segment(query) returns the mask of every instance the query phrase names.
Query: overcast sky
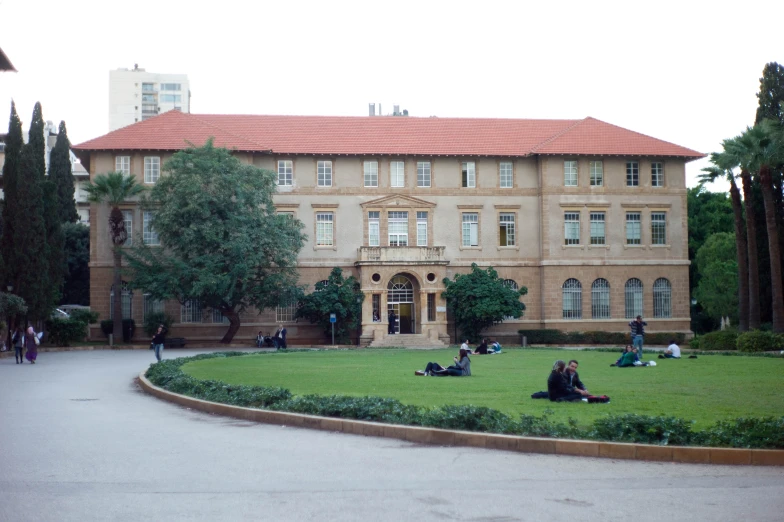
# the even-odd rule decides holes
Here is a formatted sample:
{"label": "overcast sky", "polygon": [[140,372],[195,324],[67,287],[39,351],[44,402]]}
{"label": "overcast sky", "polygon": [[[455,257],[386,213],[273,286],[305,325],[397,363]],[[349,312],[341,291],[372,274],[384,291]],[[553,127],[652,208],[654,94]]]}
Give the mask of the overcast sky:
{"label": "overcast sky", "polygon": [[[589,116],[706,153],[720,149],[721,140],[738,134],[754,122],[760,74],[766,62],[784,63],[784,41],[780,29],[784,14],[784,2],[748,0],[737,2],[678,1],[642,2],[400,1],[241,1],[200,2],[173,0],[140,3],[99,0],[0,0],[0,45],[19,73],[0,73],[0,126],[4,133],[12,97],[26,128],[35,102],[40,100],[46,120],[65,120],[73,144],[105,134],[108,130],[108,71],[137,64],[151,72],[188,74],[192,93],[191,112],[232,114],[367,115],[369,102],[381,103],[386,114],[397,103],[413,116],[577,119]],[[689,163],[686,180],[691,187],[705,160]]]}

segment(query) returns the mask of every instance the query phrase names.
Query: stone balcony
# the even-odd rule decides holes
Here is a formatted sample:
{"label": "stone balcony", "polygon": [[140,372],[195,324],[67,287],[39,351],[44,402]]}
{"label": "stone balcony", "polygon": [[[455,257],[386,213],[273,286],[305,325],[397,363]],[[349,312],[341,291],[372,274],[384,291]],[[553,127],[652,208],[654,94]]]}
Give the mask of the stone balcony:
{"label": "stone balcony", "polygon": [[444,257],[445,246],[421,247],[412,246],[408,247],[358,247],[358,261],[354,264],[358,266],[365,265],[391,265],[408,264],[431,265],[445,265],[449,263]]}

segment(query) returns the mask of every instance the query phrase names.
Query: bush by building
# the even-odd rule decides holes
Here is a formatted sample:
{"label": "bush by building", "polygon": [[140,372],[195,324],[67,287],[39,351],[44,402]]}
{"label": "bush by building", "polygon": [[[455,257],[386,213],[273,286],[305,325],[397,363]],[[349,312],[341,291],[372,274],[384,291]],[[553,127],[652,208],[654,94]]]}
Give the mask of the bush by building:
{"label": "bush by building", "polygon": [[737,349],[742,352],[759,352],[779,350],[784,349],[784,335],[776,334],[772,332],[760,330],[752,330],[739,335],[737,339]]}
{"label": "bush by building", "polygon": [[[539,330],[518,330],[519,334],[526,336],[528,344],[564,345],[572,344],[579,345],[600,345],[604,344],[615,345],[623,345],[632,343],[629,334],[624,332],[607,332],[601,331],[579,332],[567,332],[551,329],[543,329]],[[669,345],[673,339],[679,344],[684,344],[686,340],[684,333],[659,332],[645,334],[645,343],[649,345]]]}

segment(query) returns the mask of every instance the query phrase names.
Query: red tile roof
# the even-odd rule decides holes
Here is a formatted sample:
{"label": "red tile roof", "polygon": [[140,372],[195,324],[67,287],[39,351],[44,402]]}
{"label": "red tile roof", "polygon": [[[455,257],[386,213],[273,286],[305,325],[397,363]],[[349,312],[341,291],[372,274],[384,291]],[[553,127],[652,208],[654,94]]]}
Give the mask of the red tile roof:
{"label": "red tile roof", "polygon": [[153,118],[125,127],[73,147],[75,153],[104,150],[181,150],[190,144],[201,145],[211,136],[216,146],[245,151],[268,152],[281,155],[292,154],[466,156],[525,156],[540,154],[667,156],[694,159],[702,157],[701,153],[590,118],[579,120],[466,119],[450,118],[290,116],[234,115],[199,115],[170,111]]}

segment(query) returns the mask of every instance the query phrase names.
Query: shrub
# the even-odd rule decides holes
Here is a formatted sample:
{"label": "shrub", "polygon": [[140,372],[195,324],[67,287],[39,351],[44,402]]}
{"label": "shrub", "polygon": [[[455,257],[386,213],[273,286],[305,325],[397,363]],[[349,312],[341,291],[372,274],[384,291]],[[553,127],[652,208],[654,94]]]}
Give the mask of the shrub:
{"label": "shrub", "polygon": [[[132,319],[123,319],[123,342],[129,342],[133,337],[135,330],[135,321]],[[109,334],[113,333],[113,320],[102,320],[100,324],[101,326],[101,330],[108,339]]]}
{"label": "shrub", "polygon": [[669,345],[671,340],[675,340],[678,345],[686,344],[686,337],[684,333],[680,332],[654,332],[654,333],[645,333],[645,343],[651,345]]}
{"label": "shrub", "polygon": [[714,331],[700,336],[697,346],[692,342],[690,347],[695,348],[698,346],[700,350],[713,350],[720,351],[735,350],[737,345],[736,344],[739,333],[736,329],[725,329],[727,330]]}
{"label": "shrub", "polygon": [[170,316],[161,312],[152,313],[146,314],[143,327],[145,334],[149,337],[154,336],[159,325],[163,324],[168,331],[175,320]]}
{"label": "shrub", "polygon": [[70,343],[83,341],[86,337],[86,323],[72,318],[65,319],[55,318],[46,321],[47,340],[56,346],[70,346]]}
{"label": "shrub", "polygon": [[673,417],[651,416],[632,414],[624,415],[613,415],[595,420],[591,429],[588,434],[590,438],[610,441],[629,442],[665,445],[690,445],[695,435],[691,432],[692,422]]}
{"label": "shrub", "polygon": [[[521,330],[517,333],[526,336],[528,344],[547,344],[556,345],[569,344],[600,345],[604,344],[619,345],[631,344],[631,340],[628,332],[612,332],[600,331],[578,332],[566,332],[549,329],[541,330]],[[678,344],[683,344],[685,340],[685,333],[649,333],[645,335],[645,343],[656,345],[670,345],[670,340],[675,339]]]}
{"label": "shrub", "polygon": [[754,448],[784,448],[784,417],[775,418],[771,417],[764,418],[740,418],[730,421],[719,421],[703,433],[703,445],[718,446]]}
{"label": "shrub", "polygon": [[519,334],[527,337],[528,344],[565,344],[567,339],[565,333],[558,330],[550,329],[543,329],[539,330],[519,330]]}
{"label": "shrub", "polygon": [[86,309],[74,309],[69,312],[70,319],[83,322],[85,325],[90,324],[96,323],[98,320],[99,314],[90,310]]}
{"label": "shrub", "polygon": [[580,432],[575,421],[570,418],[567,425],[560,423],[551,421],[549,417],[553,410],[548,409],[540,418],[533,415],[525,414],[521,415],[517,429],[517,434],[525,436],[550,437],[562,438],[565,437],[578,437]]}
{"label": "shrub", "polygon": [[753,330],[740,334],[737,338],[737,349],[742,352],[758,352],[778,350],[784,349],[784,336],[767,331],[757,330]]}
{"label": "shrub", "polygon": [[517,426],[511,417],[499,411],[490,408],[470,405],[447,405],[425,411],[423,417],[423,425],[439,428],[471,431],[505,433],[515,433]]}

